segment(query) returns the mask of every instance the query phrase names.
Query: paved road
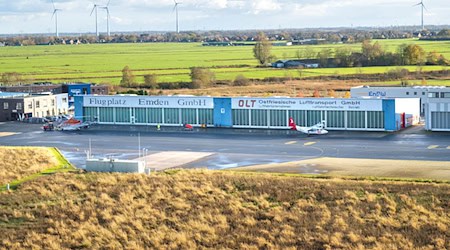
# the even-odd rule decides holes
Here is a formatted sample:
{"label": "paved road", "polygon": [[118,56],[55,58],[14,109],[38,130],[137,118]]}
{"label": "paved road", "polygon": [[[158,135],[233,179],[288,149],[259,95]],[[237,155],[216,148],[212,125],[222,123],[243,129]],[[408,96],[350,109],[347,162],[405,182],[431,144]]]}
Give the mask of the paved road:
{"label": "paved road", "polygon": [[[43,125],[16,123],[2,123],[0,127],[0,145],[53,146],[59,148],[72,163],[79,167],[84,167],[85,161],[85,152],[89,147],[89,140],[92,141],[92,150],[95,157],[107,157],[112,156],[124,159],[130,159],[137,158],[140,138],[141,149],[146,148],[149,154],[164,151],[179,151],[212,152],[213,155],[198,161],[186,165],[186,167],[207,167],[213,169],[217,169],[258,164],[294,161],[325,156],[330,157],[355,158],[392,159],[450,161],[450,133],[429,133],[415,128],[399,133],[369,132],[345,132],[331,131],[328,135],[308,137],[295,131],[275,130],[206,129],[208,130],[183,131],[179,128],[164,128],[160,131],[150,127],[97,126],[87,130],[73,132],[67,131],[61,131],[43,132],[39,127]],[[1,132],[16,132],[16,135],[1,136]]]}

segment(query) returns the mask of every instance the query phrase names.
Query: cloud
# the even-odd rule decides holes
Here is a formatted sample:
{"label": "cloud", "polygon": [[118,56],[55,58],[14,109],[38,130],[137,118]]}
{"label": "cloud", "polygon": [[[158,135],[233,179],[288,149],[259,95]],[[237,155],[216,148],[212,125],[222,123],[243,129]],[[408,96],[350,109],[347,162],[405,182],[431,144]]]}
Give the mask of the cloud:
{"label": "cloud", "polygon": [[278,1],[274,0],[252,0],[251,3],[251,7],[250,12],[256,15],[262,12],[266,12],[277,11],[281,9],[281,5]]}
{"label": "cloud", "polygon": [[[351,26],[372,26],[411,25],[419,23],[420,8],[412,6],[421,0],[273,0],[176,0],[183,3],[179,6],[180,27],[184,30],[204,28],[209,29],[253,29],[281,27],[289,28]],[[173,0],[111,0],[110,5],[112,30],[128,31],[141,30],[173,30],[175,17],[172,11],[174,4]],[[52,26],[51,18],[53,7],[50,0],[0,0],[0,33],[15,33],[19,30],[30,33],[45,32]],[[95,2],[101,5],[106,5],[109,0],[54,0],[56,8],[62,9],[59,18],[62,32],[92,31],[94,18],[88,16]],[[428,10],[425,14],[427,24],[441,24],[448,23],[449,0],[424,1]],[[101,18],[99,22],[104,22],[104,13],[101,13]]]}

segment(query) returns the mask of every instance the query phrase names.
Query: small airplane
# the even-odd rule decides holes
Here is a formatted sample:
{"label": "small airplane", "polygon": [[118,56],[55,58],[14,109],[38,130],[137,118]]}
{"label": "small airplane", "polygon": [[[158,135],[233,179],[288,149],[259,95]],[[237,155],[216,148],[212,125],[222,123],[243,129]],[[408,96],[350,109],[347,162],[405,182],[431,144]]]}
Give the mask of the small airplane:
{"label": "small airplane", "polygon": [[89,122],[81,122],[81,121],[74,118],[71,118],[67,120],[58,125],[58,129],[64,131],[73,131],[77,130],[86,129],[91,125]]}
{"label": "small airplane", "polygon": [[322,122],[319,123],[310,127],[305,127],[297,126],[295,123],[293,117],[289,118],[289,127],[293,130],[295,130],[304,133],[308,135],[320,135],[327,134],[328,132],[328,131],[324,129],[324,123]]}

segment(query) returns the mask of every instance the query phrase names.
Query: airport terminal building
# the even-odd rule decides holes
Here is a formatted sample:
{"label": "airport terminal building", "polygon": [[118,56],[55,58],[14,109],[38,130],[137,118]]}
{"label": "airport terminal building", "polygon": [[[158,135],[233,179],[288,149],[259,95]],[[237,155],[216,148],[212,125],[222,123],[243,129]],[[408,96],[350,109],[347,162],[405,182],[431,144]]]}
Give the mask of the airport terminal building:
{"label": "airport terminal building", "polygon": [[419,97],[421,101],[420,107],[421,111],[421,115],[425,118],[425,129],[432,131],[450,131],[450,88],[442,86],[419,86],[397,87],[381,87],[359,86],[351,89],[351,94],[352,98],[392,98],[415,97]]}
{"label": "airport terminal building", "polygon": [[327,129],[332,130],[387,131],[396,131],[419,122],[420,110],[420,100],[416,98],[386,99],[350,99],[328,98],[259,98],[237,97],[230,98],[224,97],[162,96],[131,96],[127,95],[105,96],[81,95],[75,97],[75,116],[84,120],[95,121],[101,124],[180,126],[187,123],[196,126],[243,128],[288,129],[288,121],[291,116],[299,126],[312,126],[324,120]]}

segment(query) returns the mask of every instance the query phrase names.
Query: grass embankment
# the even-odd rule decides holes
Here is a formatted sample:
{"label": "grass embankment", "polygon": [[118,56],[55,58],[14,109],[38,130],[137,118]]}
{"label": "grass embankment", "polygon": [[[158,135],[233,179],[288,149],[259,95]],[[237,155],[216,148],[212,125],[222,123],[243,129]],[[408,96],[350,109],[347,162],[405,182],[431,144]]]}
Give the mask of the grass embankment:
{"label": "grass embankment", "polygon": [[[153,43],[141,44],[105,44],[41,46],[7,47],[0,48],[0,73],[9,72],[17,72],[23,74],[25,79],[40,81],[51,81],[56,82],[77,81],[119,84],[122,74],[121,70],[127,65],[133,70],[138,82],[143,83],[143,74],[157,74],[159,82],[171,82],[190,81],[190,67],[204,67],[209,68],[216,73],[217,80],[234,80],[237,75],[241,74],[248,78],[261,79],[269,77],[300,77],[339,75],[384,73],[398,67],[331,68],[302,70],[292,69],[257,68],[257,60],[253,58],[252,46],[232,47],[205,47],[198,43]],[[446,58],[450,58],[450,41],[420,41],[416,39],[404,39],[402,40],[378,40],[387,51],[395,51],[400,44],[417,44],[423,47],[426,52],[434,51],[443,54]],[[361,51],[361,44],[329,44],[325,45],[297,46],[273,47],[273,54],[280,59],[296,58],[298,50],[312,49],[315,53],[324,49],[329,49],[333,51],[337,48],[345,46],[354,51]],[[443,70],[442,66],[424,66],[420,70],[424,71],[437,70]],[[414,66],[405,66],[409,71],[415,71],[419,68]]]}
{"label": "grass embankment", "polygon": [[450,184],[376,181],[359,181],[335,179],[311,179],[294,176],[281,176],[270,174],[256,174],[210,171],[188,171],[184,170],[154,174],[150,176],[128,174],[61,173],[37,179],[23,184],[17,191],[0,194],[0,226],[1,244],[6,248],[31,248],[52,249],[75,248],[189,249],[200,248],[229,249],[380,249],[449,249],[450,203]]}
{"label": "grass embankment", "polygon": [[2,159],[0,163],[0,191],[6,190],[6,184],[10,183],[10,188],[14,189],[20,184],[26,181],[31,180],[40,176],[57,172],[62,172],[72,170],[74,169],[69,162],[64,158],[56,148],[26,147],[0,147],[0,159]]}

